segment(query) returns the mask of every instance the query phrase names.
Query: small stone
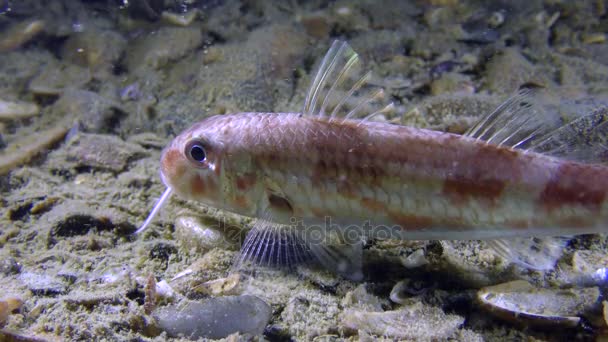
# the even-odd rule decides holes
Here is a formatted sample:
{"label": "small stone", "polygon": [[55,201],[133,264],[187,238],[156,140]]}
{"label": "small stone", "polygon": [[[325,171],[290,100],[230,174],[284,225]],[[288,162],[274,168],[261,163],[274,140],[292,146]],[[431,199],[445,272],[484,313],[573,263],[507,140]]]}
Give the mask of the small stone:
{"label": "small stone", "polygon": [[464,75],[459,73],[450,72],[444,74],[438,79],[432,81],[430,85],[431,90],[431,94],[435,96],[448,93],[455,93],[472,94],[476,91],[470,78]]}
{"label": "small stone", "polygon": [[145,70],[149,68],[158,69],[164,66],[170,62],[178,60],[202,44],[203,40],[202,34],[200,28],[190,27],[185,28],[179,27],[164,27],[149,34],[143,35],[132,43],[132,45],[127,52],[126,62],[128,69],[133,71],[139,69]]}
{"label": "small stone", "polygon": [[425,249],[421,248],[408,255],[407,257],[402,257],[401,260],[402,265],[407,268],[410,269],[416,268],[429,264],[429,262],[426,257],[425,254]]}
{"label": "small stone", "polygon": [[40,110],[37,104],[32,103],[20,102],[16,102],[8,101],[0,99],[0,120],[12,120],[28,118],[34,116],[38,114]]}
{"label": "small stone", "polygon": [[308,34],[313,37],[318,39],[322,39],[328,37],[329,32],[331,28],[327,20],[324,15],[320,14],[313,14],[305,16],[300,20],[305,29]]}
{"label": "small stone", "polygon": [[130,162],[148,156],[149,152],[137,145],[128,143],[115,136],[109,135],[91,134],[81,133],[70,139],[65,148],[65,159],[66,163],[61,167],[64,169],[74,167],[87,167],[100,170],[107,170],[115,172],[120,172],[125,170]]}
{"label": "small stone", "polygon": [[281,314],[282,321],[286,326],[291,336],[298,340],[305,340],[310,341],[319,336],[330,335],[334,333],[339,329],[338,324],[339,315],[342,310],[340,307],[337,296],[324,295],[316,291],[305,290],[296,292],[288,299],[287,304]]}
{"label": "small stone", "polygon": [[428,290],[430,287],[427,283],[421,280],[405,279],[398,282],[394,285],[392,289],[389,297],[392,302],[400,304],[406,304],[411,297],[420,295]]}
{"label": "small stone", "polygon": [[0,328],[4,326],[6,323],[10,314],[10,312],[8,304],[6,301],[0,301]]}
{"label": "small stone", "polygon": [[592,33],[590,34],[584,35],[582,39],[583,43],[588,44],[601,44],[606,42],[606,34],[604,33]]}
{"label": "small stone", "polygon": [[198,9],[192,9],[185,13],[180,14],[167,11],[163,11],[161,14],[161,19],[166,22],[173,25],[178,26],[185,27],[191,25],[198,16],[199,16],[200,12]]}
{"label": "small stone", "polygon": [[343,299],[341,303],[345,308],[352,308],[361,309],[365,311],[371,311],[375,312],[382,311],[382,306],[383,302],[377,297],[369,293],[366,288],[365,284],[361,284],[351,291],[347,292]]}
{"label": "small stone", "polygon": [[60,95],[66,88],[78,88],[83,86],[90,81],[92,77],[91,73],[88,69],[72,64],[49,63],[30,83],[29,86],[29,90],[36,95],[52,95],[50,96]]}
{"label": "small stone", "polygon": [[516,91],[522,85],[526,83],[535,83],[543,85],[550,85],[551,81],[545,76],[540,73],[535,66],[516,49],[512,48],[508,48],[492,57],[486,65],[486,78],[485,85],[489,91],[504,94],[510,94]]}
{"label": "small stone", "polygon": [[220,248],[225,249],[238,250],[238,240],[231,240],[228,235],[224,232],[219,221],[192,216],[179,216],[175,222],[175,227],[176,239],[181,242],[182,246],[188,249],[193,249],[198,253],[202,254],[214,248]]}
{"label": "small stone", "polygon": [[40,274],[31,272],[24,272],[19,275],[18,278],[34,295],[45,296],[51,296],[51,297],[67,293],[67,286],[61,278],[49,276],[44,274]]}
{"label": "small stone", "polygon": [[224,338],[234,333],[247,334],[257,336],[262,334],[272,315],[272,309],[267,303],[255,296],[245,295],[241,296],[231,296],[212,298],[204,302],[186,301],[176,305],[171,305],[158,309],[155,315],[162,330],[172,337],[183,336],[193,339],[207,338],[216,339]]}
{"label": "small stone", "polygon": [[5,257],[0,260],[0,273],[1,273],[6,276],[14,274],[18,274],[21,270],[21,265],[17,262],[15,258],[11,257]]}
{"label": "small stone", "polygon": [[89,30],[87,31],[75,33],[69,37],[62,47],[61,52],[63,59],[87,68],[94,71],[102,71],[110,73],[112,69],[123,53],[127,45],[126,39],[116,32],[108,30]]}
{"label": "small stone", "polygon": [[14,313],[20,311],[22,306],[23,306],[23,302],[24,301],[19,298],[14,297],[10,297],[3,300],[7,303],[9,312]]}
{"label": "small stone", "polygon": [[216,296],[235,295],[239,293],[238,289],[241,282],[241,277],[238,273],[234,273],[225,278],[222,278],[209,281],[202,284],[196,289],[199,292],[212,296]]}
{"label": "small stone", "polygon": [[206,253],[203,257],[199,259],[182,272],[174,277],[171,281],[171,283],[175,291],[188,297],[198,294],[197,289],[203,283],[224,277],[232,263],[236,252],[224,250],[225,249],[216,248]]}
{"label": "small stone", "polygon": [[117,103],[98,94],[90,91],[73,89],[67,89],[53,105],[53,111],[63,116],[69,116],[78,118],[80,130],[91,133],[99,133],[110,132],[118,123],[125,113]]}
{"label": "small stone", "polygon": [[33,38],[45,28],[45,22],[41,20],[28,20],[17,24],[16,24],[4,31],[0,37],[0,53],[7,52],[19,48]]}

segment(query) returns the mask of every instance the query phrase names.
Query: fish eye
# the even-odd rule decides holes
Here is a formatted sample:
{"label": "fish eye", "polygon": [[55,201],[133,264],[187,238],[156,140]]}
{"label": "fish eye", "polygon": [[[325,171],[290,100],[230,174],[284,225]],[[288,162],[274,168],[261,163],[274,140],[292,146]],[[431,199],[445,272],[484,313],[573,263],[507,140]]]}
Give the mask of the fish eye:
{"label": "fish eye", "polygon": [[205,163],[207,157],[207,153],[204,145],[201,141],[195,140],[190,142],[186,145],[185,152],[186,156],[192,161],[196,163]]}

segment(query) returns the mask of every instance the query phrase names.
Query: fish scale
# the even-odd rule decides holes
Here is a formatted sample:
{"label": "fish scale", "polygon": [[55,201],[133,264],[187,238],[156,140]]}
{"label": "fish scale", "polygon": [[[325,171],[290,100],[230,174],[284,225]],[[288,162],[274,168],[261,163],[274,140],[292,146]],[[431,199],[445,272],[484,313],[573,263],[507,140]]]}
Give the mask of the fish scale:
{"label": "fish scale", "polygon": [[[293,231],[302,232],[314,226],[342,232],[351,227],[358,227],[362,236],[408,239],[490,239],[541,237],[601,232],[606,230],[608,215],[605,198],[608,187],[608,166],[592,161],[587,163],[535,152],[549,147],[561,153],[573,149],[571,133],[576,121],[542,135],[542,116],[534,117],[533,94],[526,92],[518,93],[479,122],[469,135],[459,135],[367,120],[385,109],[380,109],[360,119],[355,116],[379,97],[377,92],[362,100],[344,115],[336,115],[360,88],[367,74],[358,79],[344,92],[335,91],[358,60],[347,44],[337,42],[328,52],[312,85],[302,113],[241,113],[209,117],[176,137],[161,155],[161,174],[167,190],[140,231],[148,224],[156,211],[171,194],[259,219],[244,244],[244,256],[260,260],[278,259],[297,252],[310,251],[325,265],[342,274],[358,274],[348,259],[358,260],[361,245],[355,241],[339,246],[307,243],[287,228],[277,228],[299,222],[304,225]],[[540,269],[554,263],[557,253],[544,256],[545,250],[557,250],[562,244],[554,243],[555,248],[533,248],[536,252],[520,251],[522,246],[535,246],[518,240],[510,244],[497,239],[493,243],[500,254],[535,268],[534,259],[539,259]],[[291,251],[266,246],[291,239],[297,242]],[[275,256],[255,254],[262,250],[274,251]],[[325,108],[330,103],[336,103],[336,108]],[[594,150],[586,155],[602,155]]]}
{"label": "fish scale", "polygon": [[[375,225],[399,225],[411,235],[417,229],[442,232],[447,238],[472,233],[494,236],[513,236],[530,234],[526,229],[543,230],[542,234],[573,233],[585,229],[592,231],[606,219],[602,205],[583,197],[558,200],[566,195],[563,189],[548,200],[542,198],[542,194],[557,184],[576,184],[581,192],[607,188],[608,169],[602,166],[563,161],[542,155],[492,145],[464,136],[373,122],[343,121],[308,117],[292,113],[244,113],[231,115],[230,120],[218,120],[214,125],[202,127],[191,136],[208,136],[221,142],[225,149],[221,154],[233,156],[223,169],[232,185],[226,189],[233,191],[237,186],[239,164],[252,163],[248,167],[256,173],[256,182],[263,190],[244,194],[251,197],[247,203],[263,202],[267,187],[266,180],[272,180],[275,188],[270,189],[286,200],[290,208],[259,207],[243,207],[236,201],[225,204],[242,214],[261,215],[260,210],[290,211],[287,216],[317,222],[327,217],[350,224],[369,220]],[[586,181],[575,174],[559,176],[558,169],[575,168],[584,173],[593,173],[596,177]],[[189,185],[181,196],[203,201],[206,193],[196,194]],[[400,206],[391,205],[389,198],[398,198]],[[212,131],[224,133],[216,138]],[[182,144],[176,144],[177,150],[181,152]],[[310,198],[321,200],[316,205]],[[568,227],[571,222],[577,222],[576,226]],[[495,232],[480,232],[484,228]],[[417,202],[427,205],[410,205]],[[245,156],[242,162],[237,156]]]}

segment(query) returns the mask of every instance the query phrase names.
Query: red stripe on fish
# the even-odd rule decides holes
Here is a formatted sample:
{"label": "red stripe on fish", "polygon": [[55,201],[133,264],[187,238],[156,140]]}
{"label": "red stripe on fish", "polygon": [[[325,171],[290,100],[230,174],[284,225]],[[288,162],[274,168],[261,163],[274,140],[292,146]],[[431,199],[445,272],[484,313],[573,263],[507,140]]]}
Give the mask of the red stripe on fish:
{"label": "red stripe on fish", "polygon": [[608,170],[603,167],[567,162],[563,162],[549,181],[540,195],[539,200],[543,206],[550,210],[568,205],[579,205],[589,209],[599,210],[605,198],[608,187]]}

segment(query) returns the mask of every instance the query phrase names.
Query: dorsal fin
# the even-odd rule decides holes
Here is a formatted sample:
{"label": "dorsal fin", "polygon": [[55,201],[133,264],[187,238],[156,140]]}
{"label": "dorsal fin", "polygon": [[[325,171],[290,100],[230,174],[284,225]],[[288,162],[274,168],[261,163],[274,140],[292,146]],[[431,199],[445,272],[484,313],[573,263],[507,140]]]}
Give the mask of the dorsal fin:
{"label": "dorsal fin", "polygon": [[375,89],[367,84],[372,74],[365,69],[359,56],[345,41],[335,40],[321,62],[314,78],[309,88],[302,111],[304,115],[324,117],[331,119],[371,118],[379,114],[391,111],[394,107],[387,99],[382,89]]}
{"label": "dorsal fin", "polygon": [[520,149],[575,161],[591,163],[605,163],[608,159],[608,107],[605,103],[591,102],[579,99],[575,100],[551,97],[550,92],[540,89],[523,89],[507,100],[473,126],[465,135],[496,145]]}

